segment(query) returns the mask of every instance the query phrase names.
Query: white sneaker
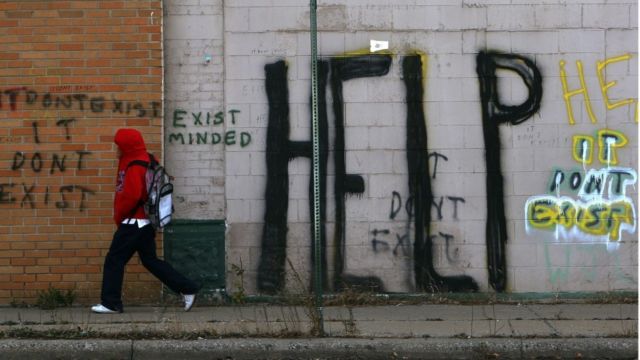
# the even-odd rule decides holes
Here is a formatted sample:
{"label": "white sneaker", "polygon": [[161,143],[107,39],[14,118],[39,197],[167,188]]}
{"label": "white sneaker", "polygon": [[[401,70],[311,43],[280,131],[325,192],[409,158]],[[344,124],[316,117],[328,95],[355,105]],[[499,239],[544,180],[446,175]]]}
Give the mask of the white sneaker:
{"label": "white sneaker", "polygon": [[185,306],[184,305],[184,310],[187,312],[192,308],[195,301],[196,295],[197,294],[185,294],[187,295],[183,295]]}
{"label": "white sneaker", "polygon": [[112,310],[106,307],[101,304],[99,304],[91,307],[91,311],[95,313],[104,314],[113,314],[118,313],[118,311]]}

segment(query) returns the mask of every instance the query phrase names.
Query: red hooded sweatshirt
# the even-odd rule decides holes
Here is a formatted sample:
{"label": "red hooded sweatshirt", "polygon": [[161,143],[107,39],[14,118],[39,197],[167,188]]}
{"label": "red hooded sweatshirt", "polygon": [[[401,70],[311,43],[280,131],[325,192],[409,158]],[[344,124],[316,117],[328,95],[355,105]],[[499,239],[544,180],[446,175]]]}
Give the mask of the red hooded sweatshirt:
{"label": "red hooded sweatshirt", "polygon": [[146,168],[138,165],[128,166],[133,160],[141,160],[149,163],[149,158],[144,141],[140,132],[134,129],[119,129],[116,133],[114,141],[118,146],[121,152],[119,161],[115,195],[114,200],[114,217],[115,223],[119,225],[125,218],[147,219],[142,205],[147,197],[147,192],[145,180]]}

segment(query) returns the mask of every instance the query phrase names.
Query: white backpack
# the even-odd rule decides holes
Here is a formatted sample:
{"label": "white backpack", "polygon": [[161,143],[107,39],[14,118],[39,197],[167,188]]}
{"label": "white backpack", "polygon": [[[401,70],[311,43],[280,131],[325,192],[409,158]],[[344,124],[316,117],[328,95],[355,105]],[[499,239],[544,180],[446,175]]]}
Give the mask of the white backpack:
{"label": "white backpack", "polygon": [[163,228],[170,223],[172,214],[174,210],[172,204],[172,200],[173,186],[171,182],[171,178],[168,174],[165,169],[155,158],[152,154],[149,154],[150,162],[139,160],[135,160],[129,163],[127,167],[134,165],[144,166],[147,170],[145,175],[145,179],[148,197],[143,206],[146,215],[155,229]]}

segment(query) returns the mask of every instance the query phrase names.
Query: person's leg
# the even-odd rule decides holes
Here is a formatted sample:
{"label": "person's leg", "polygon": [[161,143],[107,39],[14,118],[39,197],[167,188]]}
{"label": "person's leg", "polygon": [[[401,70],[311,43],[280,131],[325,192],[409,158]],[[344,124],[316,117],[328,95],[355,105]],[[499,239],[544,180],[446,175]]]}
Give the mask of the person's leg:
{"label": "person's leg", "polygon": [[181,274],[165,261],[158,259],[156,254],[155,231],[152,226],[148,225],[140,229],[142,233],[137,245],[137,249],[142,264],[157,278],[173,291],[179,294],[193,294],[197,293],[199,289],[198,285]]}
{"label": "person's leg", "polygon": [[137,230],[137,225],[120,225],[114,235],[109,251],[106,256],[104,265],[101,298],[101,304],[111,310],[122,311],[123,308],[121,296],[124,273],[125,266],[135,252]]}

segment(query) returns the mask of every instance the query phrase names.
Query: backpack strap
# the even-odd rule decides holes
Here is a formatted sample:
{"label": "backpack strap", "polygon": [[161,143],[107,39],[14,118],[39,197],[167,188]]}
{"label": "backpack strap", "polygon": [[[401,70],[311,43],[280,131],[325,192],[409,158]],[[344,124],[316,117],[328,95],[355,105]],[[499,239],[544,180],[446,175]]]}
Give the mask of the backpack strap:
{"label": "backpack strap", "polygon": [[149,166],[149,162],[141,160],[133,160],[127,165],[127,169],[132,166],[135,165],[137,165],[145,167],[145,168]]}
{"label": "backpack strap", "polygon": [[[148,168],[150,163],[146,161],[140,160],[133,160],[127,165],[126,169],[127,169],[132,166],[136,165],[141,166],[145,168]],[[145,201],[142,199],[140,199],[136,207],[136,210],[140,207],[144,205]],[[147,190],[148,193],[149,189],[146,189]],[[146,185],[145,183],[145,188],[146,188]]]}

